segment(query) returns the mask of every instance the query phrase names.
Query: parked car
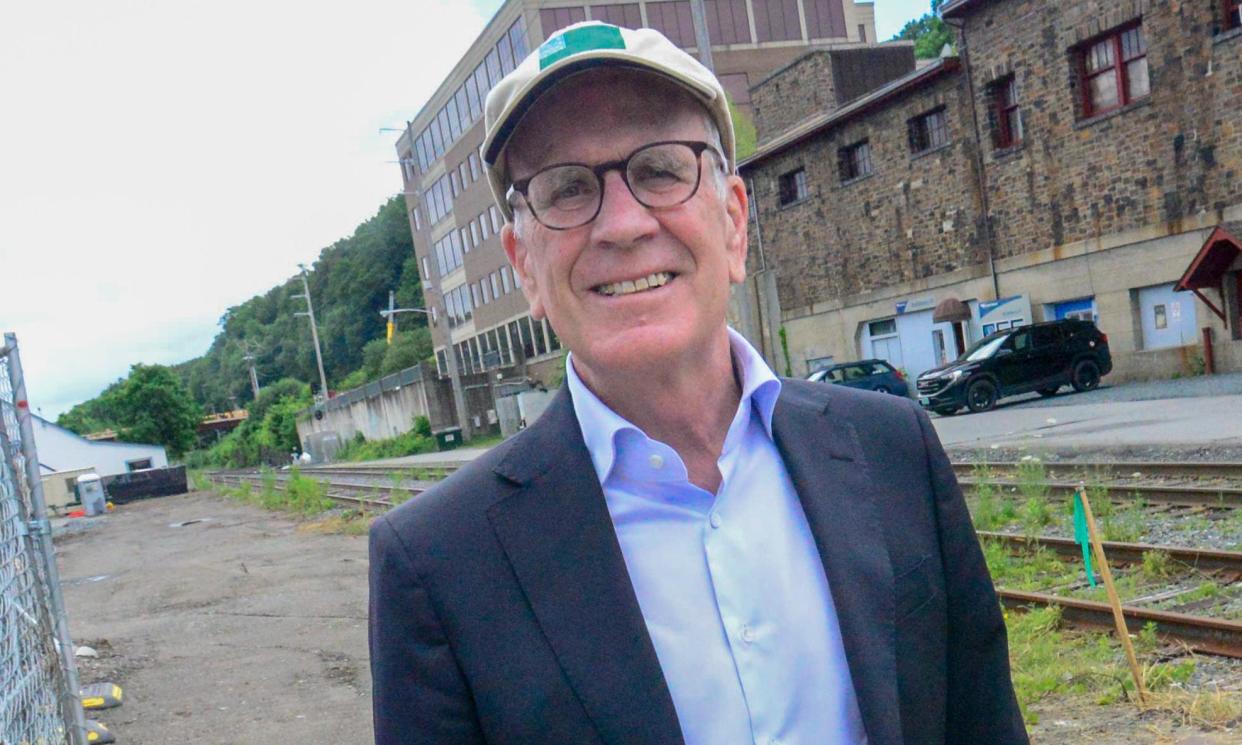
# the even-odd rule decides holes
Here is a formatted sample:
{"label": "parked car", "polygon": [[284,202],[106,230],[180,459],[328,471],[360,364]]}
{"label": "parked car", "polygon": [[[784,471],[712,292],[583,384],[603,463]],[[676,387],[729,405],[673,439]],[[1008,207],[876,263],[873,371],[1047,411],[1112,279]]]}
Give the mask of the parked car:
{"label": "parked car", "polygon": [[894,368],[887,361],[876,359],[838,364],[818,371],[809,376],[808,381],[825,382],[868,390],[905,396],[909,396],[909,385],[902,372]]}
{"label": "parked car", "polygon": [[919,404],[944,416],[952,414],[964,406],[975,412],[991,410],[1000,398],[1035,391],[1046,397],[1056,395],[1064,385],[1070,385],[1077,391],[1093,390],[1112,368],[1108,339],[1091,321],[1068,319],[1005,330],[988,336],[973,345],[955,361],[920,374],[917,381]]}

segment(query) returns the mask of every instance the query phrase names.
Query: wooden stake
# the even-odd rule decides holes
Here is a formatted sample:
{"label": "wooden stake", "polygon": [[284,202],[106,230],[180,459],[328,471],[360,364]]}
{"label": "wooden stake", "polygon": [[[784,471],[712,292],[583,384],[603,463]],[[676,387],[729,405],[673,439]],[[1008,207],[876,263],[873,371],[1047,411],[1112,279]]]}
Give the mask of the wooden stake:
{"label": "wooden stake", "polygon": [[1116,591],[1111,572],[1102,545],[1089,501],[1086,495],[1085,483],[1080,483],[1076,496],[1081,499],[1089,532],[1092,552],[1096,558],[1113,613],[1117,631],[1126,654],[1141,704],[1147,705],[1147,692],[1142,671],[1140,667],[1132,644],[1119,597]]}

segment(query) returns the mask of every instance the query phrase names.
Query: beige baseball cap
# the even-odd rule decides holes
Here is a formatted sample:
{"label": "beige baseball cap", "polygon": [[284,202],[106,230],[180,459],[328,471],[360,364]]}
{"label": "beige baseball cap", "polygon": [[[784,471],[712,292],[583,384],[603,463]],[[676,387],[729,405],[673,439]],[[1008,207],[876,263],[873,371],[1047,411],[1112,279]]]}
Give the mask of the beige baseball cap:
{"label": "beige baseball cap", "polygon": [[494,199],[508,220],[513,217],[505,196],[508,186],[505,148],[514,130],[539,97],[565,76],[593,67],[614,65],[634,68],[663,76],[685,88],[705,106],[718,127],[730,172],[735,168],[734,132],[725,92],[712,72],[657,31],[650,29],[630,29],[590,20],[558,30],[497,84],[487,96],[485,108],[486,133],[481,149]]}

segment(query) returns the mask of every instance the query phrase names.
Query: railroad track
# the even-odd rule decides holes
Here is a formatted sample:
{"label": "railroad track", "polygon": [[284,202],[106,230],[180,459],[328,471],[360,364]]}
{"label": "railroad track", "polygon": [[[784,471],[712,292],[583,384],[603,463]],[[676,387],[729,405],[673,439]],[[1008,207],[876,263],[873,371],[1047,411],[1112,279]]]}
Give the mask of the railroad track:
{"label": "railroad track", "polygon": [[[409,498],[419,495],[428,488],[428,484],[418,484],[412,485],[375,482],[364,483],[335,481],[316,479],[325,484],[327,490],[325,494],[329,499],[346,506],[361,507],[368,509],[387,509],[394,506],[391,497],[393,492],[405,494]],[[263,477],[258,474],[235,473],[209,475],[210,480],[218,484],[239,486],[245,484],[255,487],[262,487]],[[275,475],[275,482],[278,486],[289,482],[289,475]]]}
{"label": "railroad track", "polygon": [[[1149,623],[1154,624],[1157,633],[1163,640],[1185,644],[1189,649],[1199,652],[1242,659],[1242,622],[1128,606],[1122,606],[1127,628],[1133,633],[1139,633]],[[1104,603],[1041,593],[1011,590],[997,587],[997,592],[1004,606],[1015,609],[1056,606],[1061,608],[1063,621],[1077,627],[1111,631],[1115,628],[1111,607]]]}
{"label": "railroad track", "polygon": [[[1123,608],[1127,626],[1135,634],[1151,623],[1162,638],[1202,653],[1242,658],[1242,622],[1129,606]],[[342,504],[370,509],[389,509],[393,504],[389,496],[393,491],[415,496],[428,489],[428,484],[392,484],[392,475],[425,470],[384,466],[329,467],[305,469],[302,473],[325,482],[329,499]],[[1002,603],[1011,609],[1060,606],[1062,622],[1077,627],[1113,631],[1112,609],[1105,603],[1035,592],[996,588]],[[1103,547],[1110,559],[1122,564],[1142,562],[1145,553],[1160,550],[1181,564],[1207,571],[1218,571],[1242,577],[1242,553],[1146,544],[1106,542]],[[1108,484],[1109,496],[1122,497],[1137,492],[1150,501],[1181,504],[1242,506],[1242,489],[1231,487],[1209,487],[1137,484]],[[1048,469],[1049,475],[1060,476],[1094,470],[1098,474],[1186,477],[1186,464],[1081,464],[1061,465]],[[1002,542],[1013,549],[1044,547],[1068,558],[1081,557],[1081,548],[1071,540],[1048,536],[1035,537],[980,532],[981,538]],[[211,475],[212,480],[220,484],[261,486],[264,477],[257,473],[224,473]],[[1242,464],[1191,464],[1199,478],[1233,477],[1233,468],[1242,469]],[[973,464],[955,464],[964,486],[977,485]],[[1078,486],[1073,481],[1047,482],[1051,494],[1068,495]],[[988,464],[994,474],[1017,470],[1017,464]],[[1016,480],[991,480],[999,486],[1018,486]],[[275,474],[277,485],[288,482],[289,474]]]}
{"label": "railroad track", "polygon": [[[1163,504],[1225,508],[1242,508],[1242,486],[1208,486],[1138,482],[1097,482],[1092,484],[1092,489],[1105,492],[1111,500],[1121,501],[1142,499],[1151,504]],[[1014,479],[985,478],[959,476],[958,480],[961,487],[977,489],[981,484],[990,484],[1002,488],[1016,490],[1023,486],[1042,487],[1050,497],[1070,497],[1080,485],[1078,481],[1056,481],[1052,480],[1027,483]]]}
{"label": "railroad track", "polygon": [[[1109,561],[1124,564],[1141,564],[1146,553],[1159,552],[1167,554],[1169,558],[1185,566],[1205,571],[1220,571],[1242,577],[1242,552],[1236,552],[1165,545],[1104,541],[1102,546]],[[1082,551],[1080,545],[1071,539],[1049,536],[1030,536],[984,531],[976,531],[981,539],[1002,543],[1012,551],[1045,547],[1063,557],[1073,560],[1081,559]]]}
{"label": "railroad track", "polygon": [[[1135,462],[1057,462],[1043,461],[1042,466],[1047,476],[1052,479],[1073,480],[1084,477],[1117,479],[1124,478],[1162,478],[1203,480],[1212,479],[1222,479],[1242,483],[1242,462],[1161,462],[1157,461]],[[984,471],[994,476],[1011,475],[1018,473],[1021,463],[1012,461],[978,462],[957,461],[952,464],[959,477],[973,477]]]}

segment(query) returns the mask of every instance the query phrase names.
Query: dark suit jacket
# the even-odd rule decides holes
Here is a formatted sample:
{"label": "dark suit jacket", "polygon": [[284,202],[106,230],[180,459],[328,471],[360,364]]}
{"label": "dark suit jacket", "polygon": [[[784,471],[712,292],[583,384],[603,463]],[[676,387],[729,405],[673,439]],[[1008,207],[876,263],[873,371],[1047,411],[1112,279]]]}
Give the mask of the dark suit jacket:
{"label": "dark suit jacket", "polygon": [[[598,480],[565,388],[536,423],[434,488],[376,520],[371,531],[370,636],[376,741],[381,745],[420,743],[542,743],[635,745],[683,743],[678,719],[635,596]],[[926,744],[1005,745],[1028,742],[1011,685],[1003,617],[954,474],[926,415],[908,399],[786,379],[774,413],[774,435],[807,516],[828,576],[870,745]]]}

